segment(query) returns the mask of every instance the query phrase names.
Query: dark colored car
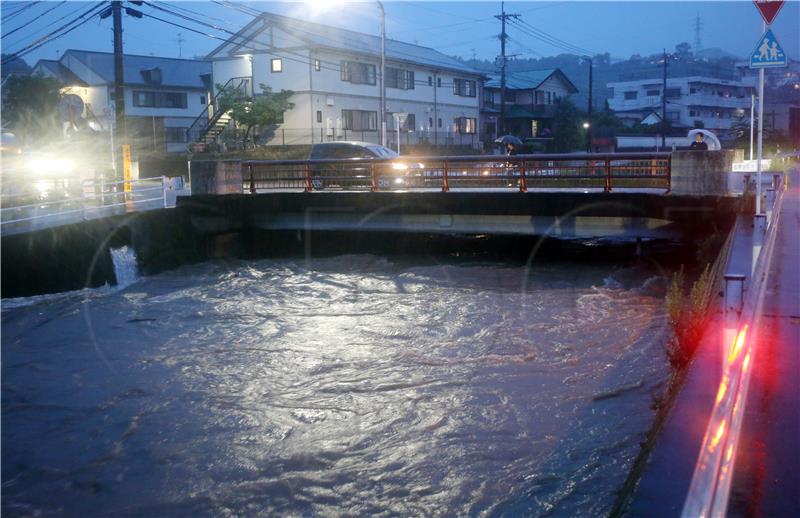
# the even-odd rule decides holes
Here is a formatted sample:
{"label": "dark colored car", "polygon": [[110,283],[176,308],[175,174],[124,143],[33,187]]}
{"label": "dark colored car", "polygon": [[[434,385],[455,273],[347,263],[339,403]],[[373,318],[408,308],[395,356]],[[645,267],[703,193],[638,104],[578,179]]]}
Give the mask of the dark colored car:
{"label": "dark colored car", "polygon": [[[314,160],[352,160],[352,163],[324,163],[311,165],[312,180],[314,189],[334,188],[349,189],[366,189],[371,187],[374,161],[389,162],[400,157],[398,153],[381,145],[357,141],[339,141],[313,144],[309,159]],[[404,177],[408,169],[406,165],[398,163],[377,166],[376,172],[379,188],[401,187],[406,184]]]}

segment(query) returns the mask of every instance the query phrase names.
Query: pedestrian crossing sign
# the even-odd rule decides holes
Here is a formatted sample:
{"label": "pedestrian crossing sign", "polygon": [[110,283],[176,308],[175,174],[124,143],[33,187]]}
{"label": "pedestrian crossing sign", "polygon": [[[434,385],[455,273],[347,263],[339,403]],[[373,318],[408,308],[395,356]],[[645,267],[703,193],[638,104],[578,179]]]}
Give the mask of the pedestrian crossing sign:
{"label": "pedestrian crossing sign", "polygon": [[759,68],[786,67],[788,63],[787,57],[771,30],[769,28],[760,39],[755,49],[750,56],[750,68]]}

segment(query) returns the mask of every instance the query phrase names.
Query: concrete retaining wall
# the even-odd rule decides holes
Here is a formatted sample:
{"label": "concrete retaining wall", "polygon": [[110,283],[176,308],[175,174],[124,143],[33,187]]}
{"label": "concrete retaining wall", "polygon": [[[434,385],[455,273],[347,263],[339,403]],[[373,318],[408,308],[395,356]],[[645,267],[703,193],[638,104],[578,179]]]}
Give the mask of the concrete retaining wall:
{"label": "concrete retaining wall", "polygon": [[192,195],[203,194],[242,194],[242,166],[240,161],[191,161],[189,164],[189,171]]}
{"label": "concrete retaining wall", "polygon": [[671,190],[674,195],[726,195],[728,187],[728,173],[732,168],[734,151],[730,150],[720,151],[677,151],[672,153],[671,176]]}

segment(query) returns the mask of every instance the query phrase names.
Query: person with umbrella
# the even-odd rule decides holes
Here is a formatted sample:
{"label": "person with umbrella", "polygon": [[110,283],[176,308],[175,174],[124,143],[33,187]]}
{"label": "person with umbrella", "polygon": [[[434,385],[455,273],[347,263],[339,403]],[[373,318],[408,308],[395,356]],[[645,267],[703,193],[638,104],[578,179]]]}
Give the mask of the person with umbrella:
{"label": "person with umbrella", "polygon": [[505,147],[506,155],[513,155],[518,154],[518,146],[522,146],[522,141],[518,137],[511,135],[505,135],[495,140],[495,143],[501,144]]}

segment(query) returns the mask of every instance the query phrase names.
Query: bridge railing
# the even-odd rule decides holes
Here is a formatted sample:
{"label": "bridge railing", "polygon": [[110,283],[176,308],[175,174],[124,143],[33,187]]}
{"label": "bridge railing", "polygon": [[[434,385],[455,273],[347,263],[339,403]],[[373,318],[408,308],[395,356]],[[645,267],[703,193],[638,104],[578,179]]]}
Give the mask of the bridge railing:
{"label": "bridge railing", "polygon": [[0,227],[3,233],[13,233],[78,222],[84,220],[131,212],[168,207],[167,192],[170,186],[167,177],[126,181],[80,180],[74,178],[56,179],[48,179],[46,185],[35,182],[18,182],[13,185],[3,184],[3,193],[0,197]]}
{"label": "bridge railing", "polygon": [[440,190],[444,192],[461,189],[517,190],[523,193],[530,189],[571,188],[596,189],[609,192],[616,188],[642,188],[671,190],[671,153],[627,153],[623,154],[593,154],[525,155],[502,156],[496,155],[427,157],[402,157],[391,160],[353,159],[264,161],[254,160],[242,162],[243,192],[255,193],[286,190],[355,190],[375,191]]}

